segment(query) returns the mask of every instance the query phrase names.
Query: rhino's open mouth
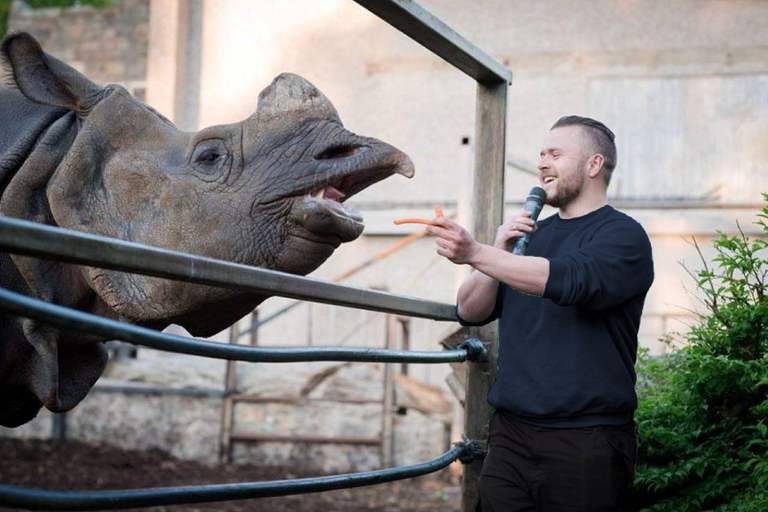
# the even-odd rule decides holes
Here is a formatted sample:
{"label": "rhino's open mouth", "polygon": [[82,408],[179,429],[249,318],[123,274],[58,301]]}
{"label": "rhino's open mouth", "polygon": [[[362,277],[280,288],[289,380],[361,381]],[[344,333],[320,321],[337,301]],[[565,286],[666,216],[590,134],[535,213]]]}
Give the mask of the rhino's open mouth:
{"label": "rhino's open mouth", "polygon": [[[414,173],[413,163],[405,154],[389,146],[390,151],[378,152],[366,146],[332,146],[316,156],[315,160],[332,165],[343,159],[349,171],[335,175],[331,173],[326,181],[316,185],[302,196],[299,207],[300,212],[299,223],[311,234],[323,238],[315,241],[336,245],[356,239],[361,234],[364,227],[362,213],[343,202],[372,185],[394,174],[399,174],[411,178]],[[370,159],[369,152],[380,153]]]}
{"label": "rhino's open mouth", "polygon": [[314,192],[306,196],[304,201],[315,201],[324,207],[327,208],[330,214],[343,217],[355,222],[362,224],[363,220],[362,214],[357,210],[348,206],[343,203],[349,196],[330,183],[321,187]]}

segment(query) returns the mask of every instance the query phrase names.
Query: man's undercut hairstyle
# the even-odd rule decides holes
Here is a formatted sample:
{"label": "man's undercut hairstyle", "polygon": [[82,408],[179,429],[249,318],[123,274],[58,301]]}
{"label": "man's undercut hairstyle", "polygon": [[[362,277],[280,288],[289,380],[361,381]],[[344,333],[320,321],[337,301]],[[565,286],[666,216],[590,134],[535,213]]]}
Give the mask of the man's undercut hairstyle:
{"label": "man's undercut hairstyle", "polygon": [[568,126],[581,126],[584,136],[590,147],[591,152],[601,154],[604,158],[603,168],[606,187],[609,183],[617,162],[617,154],[614,133],[606,126],[602,122],[589,118],[572,115],[560,118],[552,127],[551,129]]}

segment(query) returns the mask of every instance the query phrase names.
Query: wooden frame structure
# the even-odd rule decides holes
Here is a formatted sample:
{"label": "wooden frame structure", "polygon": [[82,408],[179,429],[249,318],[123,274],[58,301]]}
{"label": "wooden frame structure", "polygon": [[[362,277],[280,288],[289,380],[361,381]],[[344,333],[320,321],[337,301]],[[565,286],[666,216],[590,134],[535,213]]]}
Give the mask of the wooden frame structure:
{"label": "wooden frame structure", "polygon": [[[433,15],[411,0],[354,0],[359,4],[472,78],[477,82],[476,103],[476,144],[472,200],[473,206],[471,232],[478,241],[492,244],[497,227],[503,222],[507,92],[512,80],[512,71],[475,46]],[[468,369],[465,410],[465,435],[475,442],[486,443],[491,409],[486,400],[486,394],[495,378],[498,349],[498,328],[495,322],[487,326],[471,329],[470,335],[488,343],[489,361],[485,363],[470,363]],[[478,497],[477,482],[482,462],[476,461],[464,466],[461,512],[472,512]]]}

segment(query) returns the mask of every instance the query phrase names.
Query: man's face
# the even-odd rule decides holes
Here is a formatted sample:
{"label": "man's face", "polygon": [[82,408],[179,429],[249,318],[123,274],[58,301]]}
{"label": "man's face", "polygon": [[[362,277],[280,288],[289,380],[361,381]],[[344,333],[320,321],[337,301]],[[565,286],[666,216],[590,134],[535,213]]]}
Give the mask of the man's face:
{"label": "man's face", "polygon": [[556,128],[550,131],[544,141],[540,156],[540,161],[538,165],[540,182],[547,195],[547,204],[557,208],[563,207],[579,196],[583,187],[586,176],[586,167],[587,159],[581,127],[577,126],[566,126]]}

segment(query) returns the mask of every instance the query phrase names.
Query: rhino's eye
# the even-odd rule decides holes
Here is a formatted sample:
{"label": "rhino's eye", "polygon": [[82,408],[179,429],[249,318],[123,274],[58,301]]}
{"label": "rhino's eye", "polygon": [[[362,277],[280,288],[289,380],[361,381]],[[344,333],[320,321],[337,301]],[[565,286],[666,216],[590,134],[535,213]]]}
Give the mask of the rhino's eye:
{"label": "rhino's eye", "polygon": [[199,153],[195,158],[195,162],[203,165],[208,166],[215,165],[223,156],[218,150],[214,149],[206,149]]}
{"label": "rhino's eye", "polygon": [[231,155],[225,142],[220,139],[214,138],[210,138],[199,143],[195,148],[191,156],[191,169],[199,179],[206,181],[211,181],[226,180],[230,169],[232,160]]}

